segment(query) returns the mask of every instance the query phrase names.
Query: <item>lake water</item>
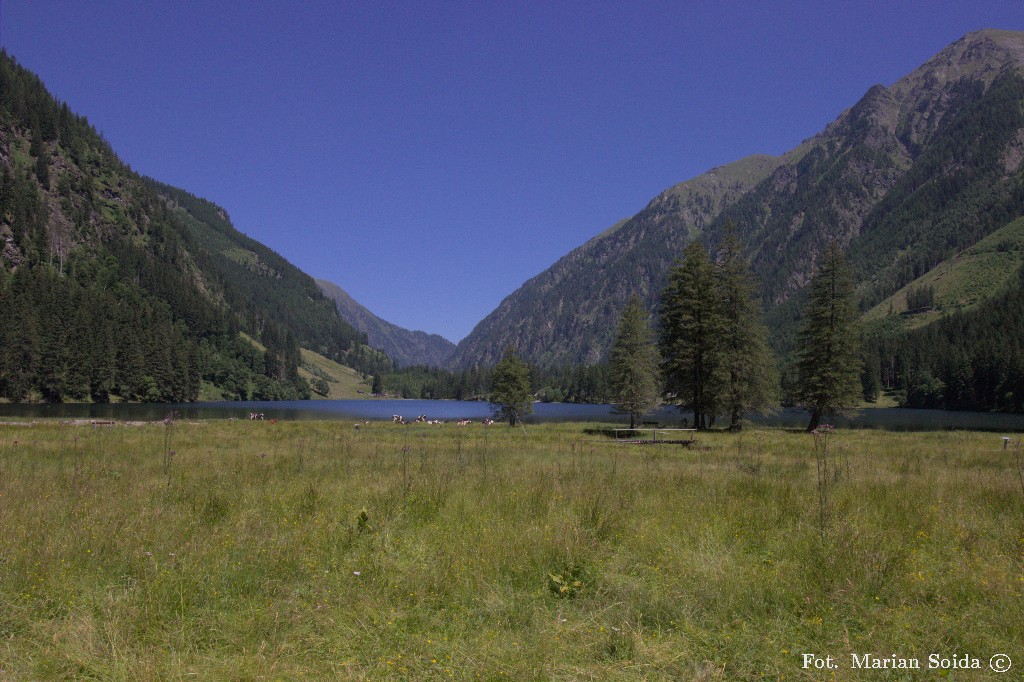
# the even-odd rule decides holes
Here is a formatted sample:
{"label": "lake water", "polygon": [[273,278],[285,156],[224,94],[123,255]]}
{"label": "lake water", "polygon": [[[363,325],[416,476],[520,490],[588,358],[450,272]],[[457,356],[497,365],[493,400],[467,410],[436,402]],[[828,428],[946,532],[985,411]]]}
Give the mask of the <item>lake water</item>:
{"label": "lake water", "polygon": [[[84,419],[107,419],[149,421],[161,420],[172,410],[181,419],[248,419],[249,413],[262,413],[266,419],[291,420],[390,420],[394,414],[411,420],[422,414],[429,419],[455,420],[464,418],[478,420],[491,415],[489,404],[484,402],[417,400],[314,400],[310,401],[247,402],[216,402],[177,404],[70,404],[50,405],[28,404],[0,404],[0,417]],[[1024,415],[889,408],[867,408],[848,418],[836,418],[824,420],[842,426],[899,430],[932,429],[973,429],[1014,432],[1024,432]],[[528,423],[573,421],[628,422],[628,417],[613,414],[612,406],[557,403],[536,403],[534,415],[526,419]],[[801,428],[807,424],[808,416],[802,410],[786,409],[767,416],[753,416],[750,421],[760,424]],[[665,425],[677,425],[691,416],[672,408],[663,408],[653,416]]]}

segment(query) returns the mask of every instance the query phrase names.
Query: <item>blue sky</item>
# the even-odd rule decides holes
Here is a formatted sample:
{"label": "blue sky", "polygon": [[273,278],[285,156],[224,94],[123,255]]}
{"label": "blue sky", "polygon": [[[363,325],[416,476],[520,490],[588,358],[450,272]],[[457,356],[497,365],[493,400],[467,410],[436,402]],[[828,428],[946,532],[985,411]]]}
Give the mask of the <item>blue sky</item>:
{"label": "blue sky", "polygon": [[1024,29],[1024,5],[1018,0],[999,2],[437,2],[96,2],[1,0],[0,43],[78,113],[86,115],[132,168],[226,207],[238,229],[268,245],[313,276],[334,281],[379,316],[405,327],[433,332],[457,341],[519,285],[619,219],[632,215],[666,187],[752,153],[781,154],[814,134],[878,82],[887,86],[966,33],[983,28]]}

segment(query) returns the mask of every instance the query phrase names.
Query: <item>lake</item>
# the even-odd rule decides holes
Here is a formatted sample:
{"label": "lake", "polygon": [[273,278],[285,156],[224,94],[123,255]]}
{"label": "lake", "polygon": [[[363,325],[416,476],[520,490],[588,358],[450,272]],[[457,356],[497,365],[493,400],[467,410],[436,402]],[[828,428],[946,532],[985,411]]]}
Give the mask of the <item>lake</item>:
{"label": "lake", "polygon": [[[423,400],[312,400],[308,401],[248,402],[212,402],[177,404],[143,404],[129,403],[107,404],[0,404],[0,417],[83,419],[110,419],[140,421],[160,421],[172,410],[179,419],[248,419],[250,413],[262,413],[266,419],[291,420],[390,420],[394,414],[411,420],[422,414],[429,419],[453,420],[462,418],[478,420],[492,415],[486,402]],[[839,426],[901,430],[961,429],[1024,432],[1024,415],[893,408],[866,408],[847,418],[825,419]],[[534,415],[526,419],[528,423],[576,421],[628,422],[628,417],[613,414],[612,406],[559,403],[536,403]],[[809,416],[801,410],[788,408],[769,415],[754,415],[749,421],[759,424],[800,428],[806,425]],[[666,406],[651,416],[666,425],[677,425],[690,415]]]}

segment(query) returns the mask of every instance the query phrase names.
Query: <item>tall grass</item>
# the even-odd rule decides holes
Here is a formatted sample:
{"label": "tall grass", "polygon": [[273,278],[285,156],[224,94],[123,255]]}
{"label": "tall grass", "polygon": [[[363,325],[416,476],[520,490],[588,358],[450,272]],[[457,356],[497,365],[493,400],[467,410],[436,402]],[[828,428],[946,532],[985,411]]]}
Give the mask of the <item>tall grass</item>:
{"label": "tall grass", "polygon": [[149,425],[90,428],[47,423],[0,429],[0,679],[686,679],[690,680],[817,679],[818,672],[801,669],[802,652],[836,656],[835,679],[860,679],[848,666],[851,652],[925,657],[933,652],[981,657],[1007,652],[1024,666],[1024,503],[1014,454],[989,434],[837,431],[828,445],[841,451],[846,471],[829,490],[828,532],[822,534],[813,437],[782,430],[703,435],[695,448],[614,445],[591,425],[545,425],[528,429],[374,424],[357,429],[338,422],[161,422]]}

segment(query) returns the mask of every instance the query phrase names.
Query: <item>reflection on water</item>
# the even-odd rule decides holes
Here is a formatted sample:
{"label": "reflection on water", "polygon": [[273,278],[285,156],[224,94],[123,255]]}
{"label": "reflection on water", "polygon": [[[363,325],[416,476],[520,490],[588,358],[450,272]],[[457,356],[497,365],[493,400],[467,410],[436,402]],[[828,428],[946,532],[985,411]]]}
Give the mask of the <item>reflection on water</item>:
{"label": "reflection on water", "polygon": [[[163,419],[170,412],[183,419],[248,419],[251,413],[261,413],[267,419],[290,420],[390,420],[393,414],[410,419],[423,415],[430,419],[480,419],[491,416],[489,404],[484,402],[419,400],[319,400],[314,401],[242,402],[218,402],[175,404],[94,404],[26,405],[0,404],[0,417],[84,419],[111,419],[135,421],[154,421]],[[825,420],[837,425],[898,430],[929,429],[968,429],[1024,432],[1024,415],[889,408],[870,408],[861,410],[851,417],[837,417]],[[628,417],[614,414],[612,406],[557,403],[537,403],[528,422],[571,421],[628,422]],[[758,424],[799,428],[806,426],[809,417],[802,410],[786,409],[770,415],[752,417],[751,421]],[[666,425],[678,425],[692,416],[667,406],[651,417]]]}

